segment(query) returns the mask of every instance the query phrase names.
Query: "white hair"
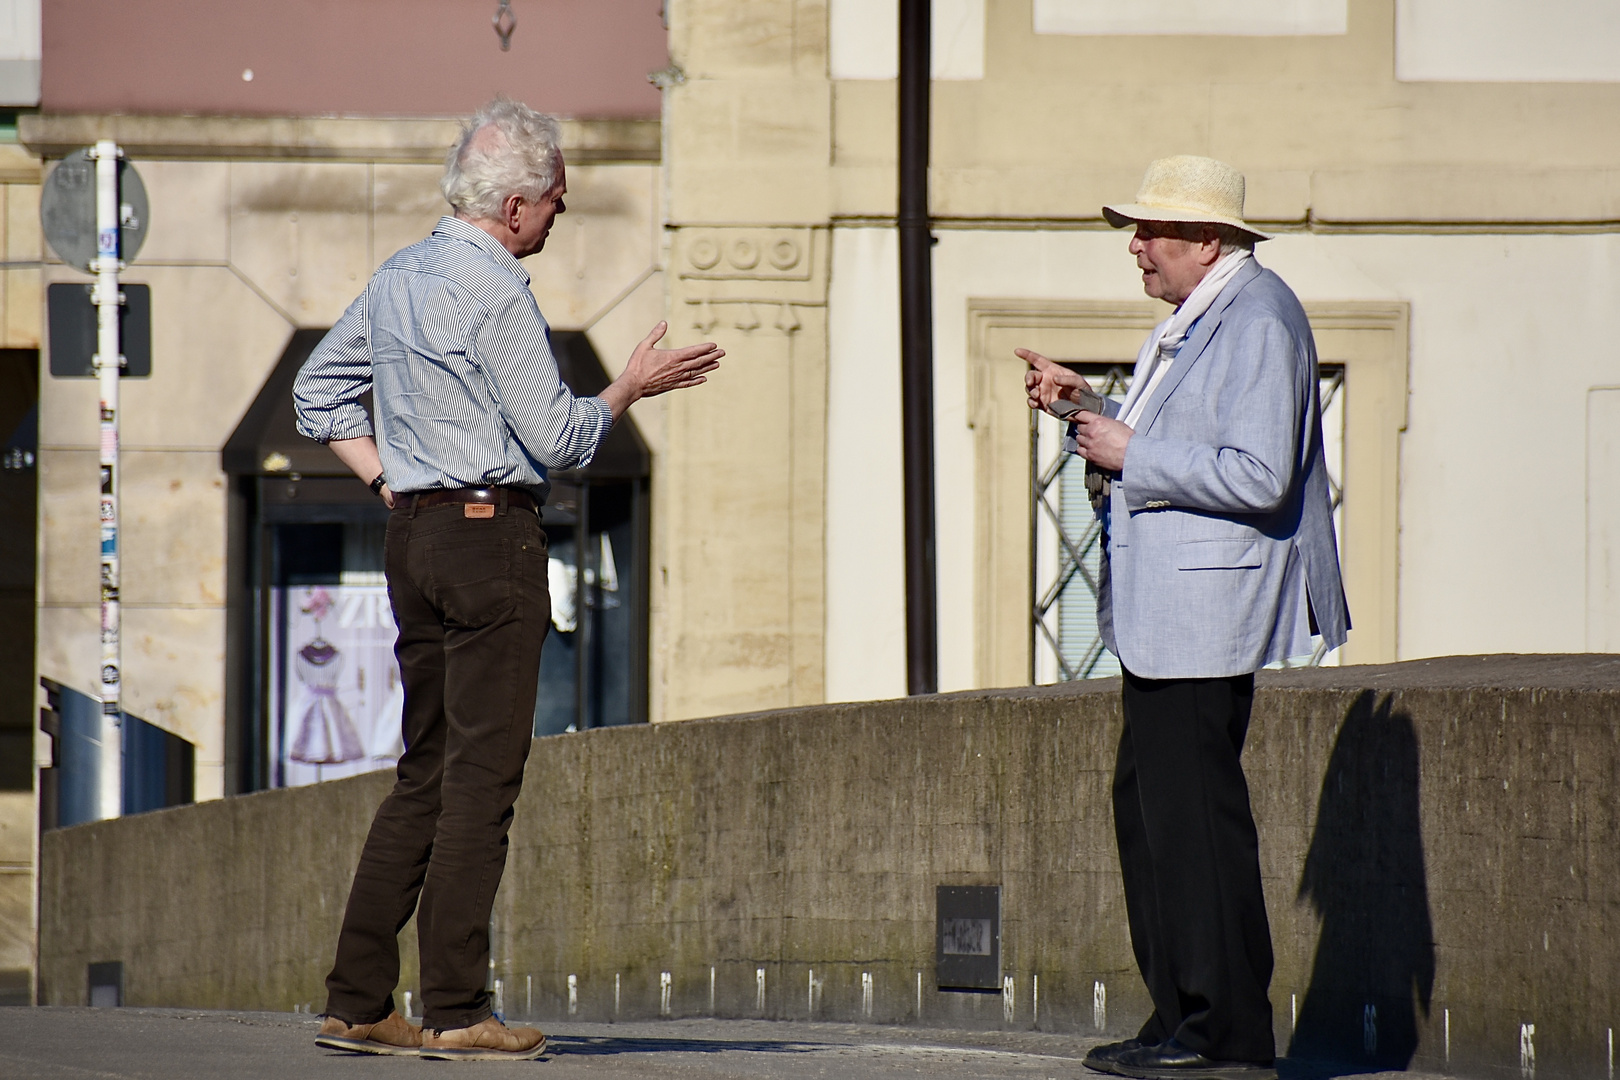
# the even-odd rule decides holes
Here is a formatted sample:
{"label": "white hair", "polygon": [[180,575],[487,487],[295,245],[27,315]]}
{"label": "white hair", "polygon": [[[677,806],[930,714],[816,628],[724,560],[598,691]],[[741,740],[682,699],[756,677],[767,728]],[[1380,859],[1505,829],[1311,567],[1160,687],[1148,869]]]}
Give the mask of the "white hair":
{"label": "white hair", "polygon": [[1220,242],[1220,254],[1224,255],[1237,250],[1248,250],[1252,252],[1256,245],[1257,237],[1253,234],[1235,227],[1217,223],[1215,227],[1216,235]]}
{"label": "white hair", "polygon": [[1223,256],[1237,250],[1253,250],[1257,239],[1255,235],[1239,228],[1222,223],[1208,222],[1155,222],[1155,224],[1167,229],[1182,240],[1197,243],[1210,236],[1219,241],[1219,254]]}
{"label": "white hair", "polygon": [[[475,219],[499,219],[505,199],[514,194],[535,202],[555,187],[562,162],[560,128],[555,118],[501,96],[480,109],[464,126],[461,135],[448,153],[440,188],[448,202],[457,210]],[[479,133],[491,127],[501,135],[498,140],[478,140]]]}

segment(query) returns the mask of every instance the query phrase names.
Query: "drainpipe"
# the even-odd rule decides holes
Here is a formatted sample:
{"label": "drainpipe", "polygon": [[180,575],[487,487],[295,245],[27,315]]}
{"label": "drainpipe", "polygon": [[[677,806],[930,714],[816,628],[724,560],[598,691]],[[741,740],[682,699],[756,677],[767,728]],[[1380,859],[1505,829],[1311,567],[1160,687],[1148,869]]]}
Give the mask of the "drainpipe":
{"label": "drainpipe", "polygon": [[907,692],[912,695],[938,692],[934,495],[931,249],[928,190],[930,99],[930,0],[900,0],[899,55],[899,177],[898,226],[899,231],[907,663]]}

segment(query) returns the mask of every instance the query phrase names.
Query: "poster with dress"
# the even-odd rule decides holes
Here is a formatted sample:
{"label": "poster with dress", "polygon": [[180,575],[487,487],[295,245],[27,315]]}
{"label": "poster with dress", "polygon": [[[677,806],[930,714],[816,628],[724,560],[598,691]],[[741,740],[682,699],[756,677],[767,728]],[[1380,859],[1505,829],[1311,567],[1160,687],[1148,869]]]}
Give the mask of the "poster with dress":
{"label": "poster with dress", "polygon": [[296,786],[393,767],[403,752],[401,725],[403,694],[393,648],[397,631],[383,583],[293,586],[275,591],[270,661],[271,743],[276,765],[274,786]]}

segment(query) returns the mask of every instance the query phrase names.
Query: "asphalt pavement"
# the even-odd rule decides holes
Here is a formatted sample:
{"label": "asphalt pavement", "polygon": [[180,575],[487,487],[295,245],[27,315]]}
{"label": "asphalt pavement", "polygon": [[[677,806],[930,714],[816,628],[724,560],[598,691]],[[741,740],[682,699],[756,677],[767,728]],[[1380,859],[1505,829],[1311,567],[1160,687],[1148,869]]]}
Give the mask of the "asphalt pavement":
{"label": "asphalt pavement", "polygon": [[[0,1078],[25,1080],[199,1080],[218,1077],[248,1077],[269,1080],[419,1080],[427,1073],[568,1080],[572,1078],[722,1078],[784,1080],[913,1076],[1029,1080],[1092,1077],[1079,1060],[1097,1040],[1035,1032],[960,1031],[922,1028],[737,1020],[676,1020],[648,1023],[542,1025],[551,1041],[546,1055],[537,1061],[458,1063],[330,1052],[313,1045],[319,1018],[305,1014],[132,1008],[49,1008],[0,1008]],[[1320,1080],[1346,1071],[1282,1062],[1282,1080]],[[1408,1072],[1386,1076],[1426,1080],[1421,1074]]]}

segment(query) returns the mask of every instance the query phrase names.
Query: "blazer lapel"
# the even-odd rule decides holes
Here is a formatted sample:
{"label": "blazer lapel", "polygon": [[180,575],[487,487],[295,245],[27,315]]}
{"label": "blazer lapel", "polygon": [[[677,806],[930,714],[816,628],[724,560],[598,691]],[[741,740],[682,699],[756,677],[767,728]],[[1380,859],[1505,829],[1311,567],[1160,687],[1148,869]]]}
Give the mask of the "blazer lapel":
{"label": "blazer lapel", "polygon": [[1198,322],[1194,333],[1178,353],[1169,370],[1144,407],[1136,429],[1145,432],[1151,427],[1168,397],[1176,388],[1203,352],[1221,321],[1225,311],[1243,289],[1261,273],[1262,267],[1251,258],[1249,265],[1238,271]]}

